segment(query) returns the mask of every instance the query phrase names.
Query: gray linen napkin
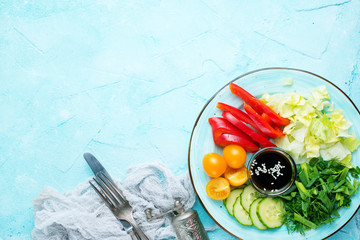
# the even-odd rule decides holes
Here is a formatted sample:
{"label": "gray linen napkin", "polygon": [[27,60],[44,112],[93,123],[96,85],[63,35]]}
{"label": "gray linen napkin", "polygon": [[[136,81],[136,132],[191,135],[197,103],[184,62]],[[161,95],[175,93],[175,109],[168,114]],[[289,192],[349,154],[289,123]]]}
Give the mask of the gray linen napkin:
{"label": "gray linen napkin", "polygon": [[[73,189],[62,194],[52,187],[45,186],[39,196],[33,200],[35,222],[35,226],[32,232],[32,236],[34,240],[63,240],[102,239],[106,240],[125,239],[131,239],[122,228],[120,224],[90,186],[89,183],[90,178]],[[176,239],[175,232],[171,225],[171,217],[162,218],[151,222],[147,222],[144,212],[145,208],[152,208],[154,215],[169,209],[173,207],[175,199],[179,199],[184,205],[185,209],[191,208],[195,201],[195,196],[188,173],[177,177],[166,167],[160,163],[148,163],[130,167],[123,182],[115,179],[116,183],[129,201],[133,208],[133,214],[138,223],[145,233],[152,239]]]}

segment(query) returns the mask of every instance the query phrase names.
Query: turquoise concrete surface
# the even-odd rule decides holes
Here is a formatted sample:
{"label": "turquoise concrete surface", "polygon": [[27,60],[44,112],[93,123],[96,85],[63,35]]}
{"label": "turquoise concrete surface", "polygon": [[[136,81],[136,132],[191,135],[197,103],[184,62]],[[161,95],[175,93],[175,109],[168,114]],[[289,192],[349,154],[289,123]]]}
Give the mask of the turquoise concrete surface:
{"label": "turquoise concrete surface", "polygon": [[[162,0],[144,1],[116,0],[62,1],[11,1],[0,1],[0,175],[0,239],[30,239],[33,226],[32,199],[38,195],[45,184],[63,191],[71,189],[92,175],[82,156],[83,151],[90,151],[100,158],[113,177],[123,178],[129,165],[160,160],[179,175],[187,171],[187,151],[193,125],[200,111],[209,98],[221,87],[234,78],[248,71],[260,68],[276,66],[305,69],[325,77],[340,87],[360,108],[360,16],[360,0],[268,1]],[[330,239],[360,239],[360,214],[358,213],[347,225]],[[198,202],[194,205],[206,227],[214,224]],[[209,233],[211,239],[236,239],[221,229]]]}

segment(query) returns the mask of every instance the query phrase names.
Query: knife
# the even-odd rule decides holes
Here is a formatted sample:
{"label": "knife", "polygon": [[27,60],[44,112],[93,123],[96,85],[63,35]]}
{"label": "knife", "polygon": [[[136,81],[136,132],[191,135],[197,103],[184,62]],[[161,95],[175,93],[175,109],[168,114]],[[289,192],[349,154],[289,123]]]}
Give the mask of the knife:
{"label": "knife", "polygon": [[[95,156],[88,152],[87,152],[83,154],[84,159],[85,159],[92,170],[97,179],[99,174],[103,174],[109,179],[112,181],[113,181],[111,177],[104,167],[102,165],[96,158]],[[119,220],[126,232],[131,233],[133,233],[133,228],[131,224],[124,220]],[[120,190],[120,195],[125,202],[125,198],[121,191]]]}

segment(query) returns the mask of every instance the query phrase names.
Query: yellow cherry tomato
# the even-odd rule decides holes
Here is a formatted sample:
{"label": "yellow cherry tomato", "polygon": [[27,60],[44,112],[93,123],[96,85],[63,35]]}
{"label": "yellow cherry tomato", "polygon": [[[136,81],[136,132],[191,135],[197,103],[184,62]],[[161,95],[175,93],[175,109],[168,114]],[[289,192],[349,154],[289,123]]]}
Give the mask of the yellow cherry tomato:
{"label": "yellow cherry tomato", "polygon": [[216,153],[209,153],[205,155],[203,159],[203,168],[207,175],[214,178],[219,177],[225,172],[227,166],[226,163],[225,159],[220,155]]}
{"label": "yellow cherry tomato", "polygon": [[227,168],[224,174],[224,176],[229,182],[231,186],[235,186],[235,187],[243,185],[248,179],[247,172],[247,168],[244,166],[238,169],[231,168]]}
{"label": "yellow cherry tomato", "polygon": [[227,198],[229,196],[230,192],[230,188],[229,181],[222,177],[218,177],[220,178],[215,178],[210,180],[207,185],[206,188],[207,195],[211,198],[215,200],[223,200]]}
{"label": "yellow cherry tomato", "polygon": [[239,146],[241,145],[236,145],[232,144],[227,146],[223,149],[223,156],[226,161],[226,162],[229,167],[237,169],[237,168],[241,168],[245,164],[246,160],[246,152],[243,147]]}

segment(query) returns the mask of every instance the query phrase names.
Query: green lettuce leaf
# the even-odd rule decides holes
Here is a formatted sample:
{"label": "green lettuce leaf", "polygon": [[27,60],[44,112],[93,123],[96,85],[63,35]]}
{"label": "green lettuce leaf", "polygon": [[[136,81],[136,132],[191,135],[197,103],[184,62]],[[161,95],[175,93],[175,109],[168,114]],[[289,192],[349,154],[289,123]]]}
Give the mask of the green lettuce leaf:
{"label": "green lettuce leaf", "polygon": [[351,152],[355,151],[360,145],[360,141],[354,134],[350,134],[351,122],[347,120],[341,110],[335,110],[333,105],[330,102],[330,97],[325,85],[312,90],[311,94],[305,95],[296,92],[281,94],[275,94],[271,95],[266,93],[259,99],[269,106],[283,117],[290,119],[290,123],[282,129],[286,136],[275,139],[275,144],[279,147],[289,152],[297,163],[308,162],[313,158],[321,157],[325,160],[335,159],[339,161],[344,165],[349,167],[352,165],[351,160]]}
{"label": "green lettuce leaf", "polygon": [[358,138],[353,134],[351,134],[351,135],[347,137],[342,140],[342,144],[347,147],[350,151],[351,152],[355,151],[360,145],[360,142]]}

